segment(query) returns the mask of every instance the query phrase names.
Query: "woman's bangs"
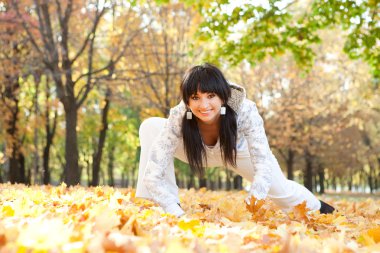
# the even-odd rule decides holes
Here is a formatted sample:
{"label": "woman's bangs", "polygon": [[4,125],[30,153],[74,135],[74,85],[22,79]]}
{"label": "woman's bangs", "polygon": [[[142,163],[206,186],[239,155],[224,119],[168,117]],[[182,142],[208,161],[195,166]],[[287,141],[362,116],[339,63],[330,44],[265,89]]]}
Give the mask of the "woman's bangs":
{"label": "woman's bangs", "polygon": [[187,102],[191,96],[197,93],[198,87],[198,78],[197,78],[193,75],[194,76],[190,76],[184,81],[183,86],[183,99]]}
{"label": "woman's bangs", "polygon": [[210,74],[206,72],[208,71],[203,71],[203,72],[200,76],[198,81],[197,90],[203,93],[215,93],[219,96],[221,96],[222,95],[220,82],[222,81],[220,79],[219,81],[212,75],[208,75]]}
{"label": "woman's bangs", "polygon": [[228,84],[223,76],[218,69],[210,67],[206,68],[202,66],[197,66],[189,70],[182,83],[182,92],[184,102],[187,104],[191,96],[195,94],[199,91],[202,93],[214,93],[220,97],[224,101],[228,101],[229,95],[230,97],[230,92]]}

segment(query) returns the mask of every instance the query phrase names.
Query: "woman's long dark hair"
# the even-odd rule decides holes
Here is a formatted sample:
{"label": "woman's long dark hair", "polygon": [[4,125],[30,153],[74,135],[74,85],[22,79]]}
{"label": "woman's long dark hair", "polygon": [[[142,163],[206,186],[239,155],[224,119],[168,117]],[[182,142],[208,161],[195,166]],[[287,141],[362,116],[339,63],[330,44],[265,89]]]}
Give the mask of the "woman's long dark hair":
{"label": "woman's long dark hair", "polygon": [[[181,83],[182,97],[185,104],[188,105],[190,97],[199,91],[203,93],[207,92],[216,94],[223,102],[223,104],[226,108],[226,114],[221,116],[219,135],[219,140],[222,159],[226,167],[227,163],[236,168],[236,152],[237,130],[236,113],[227,103],[231,95],[231,89],[227,81],[221,71],[216,66],[206,63],[204,64],[195,66],[186,71],[186,72]],[[207,159],[205,147],[204,147],[195,116],[190,120],[187,119],[185,114],[182,121],[182,133],[185,151],[191,170],[200,177],[204,177],[204,161],[207,166]]]}

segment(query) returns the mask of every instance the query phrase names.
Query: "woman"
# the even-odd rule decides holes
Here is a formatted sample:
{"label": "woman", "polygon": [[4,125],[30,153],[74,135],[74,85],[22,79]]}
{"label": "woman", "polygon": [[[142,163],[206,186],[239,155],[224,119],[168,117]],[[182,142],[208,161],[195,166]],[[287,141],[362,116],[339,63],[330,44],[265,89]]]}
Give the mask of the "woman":
{"label": "woman", "polygon": [[179,216],[184,215],[178,196],[178,188],[175,181],[174,162],[175,157],[189,164],[193,172],[202,175],[205,167],[225,166],[245,178],[252,182],[246,202],[253,196],[258,200],[269,197],[284,210],[288,210],[306,200],[307,207],[311,210],[319,210],[323,213],[332,213],[334,208],[316,198],[309,190],[293,181],[287,180],[283,174],[276,159],[270,150],[264,128],[262,119],[257,110],[255,103],[247,99],[244,88],[227,82],[221,71],[217,67],[206,63],[189,69],[185,74],[181,84],[182,100],[178,105],[171,109],[169,119],[149,118],[141,124],[139,133],[140,137],[141,151],[136,197],[148,198],[158,203],[166,212]]}

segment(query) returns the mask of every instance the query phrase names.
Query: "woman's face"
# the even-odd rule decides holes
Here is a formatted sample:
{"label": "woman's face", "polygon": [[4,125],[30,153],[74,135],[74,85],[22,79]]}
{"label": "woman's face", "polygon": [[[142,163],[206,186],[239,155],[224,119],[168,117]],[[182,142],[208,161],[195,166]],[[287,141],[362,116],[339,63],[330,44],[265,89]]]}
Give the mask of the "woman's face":
{"label": "woman's face", "polygon": [[220,110],[223,103],[219,96],[214,93],[207,93],[209,92],[203,93],[199,91],[197,93],[192,95],[189,100],[189,107],[193,114],[201,121],[206,124],[212,124],[217,123],[220,117]]}

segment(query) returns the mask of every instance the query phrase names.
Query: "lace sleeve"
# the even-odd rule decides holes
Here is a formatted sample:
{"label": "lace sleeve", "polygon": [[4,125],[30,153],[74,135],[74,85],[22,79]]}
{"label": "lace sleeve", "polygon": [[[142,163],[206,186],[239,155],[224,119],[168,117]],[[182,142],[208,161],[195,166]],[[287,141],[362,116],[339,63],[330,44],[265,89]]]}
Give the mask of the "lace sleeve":
{"label": "lace sleeve", "polygon": [[[177,147],[181,137],[181,130],[182,118],[185,110],[182,103],[171,109],[169,118],[166,124],[152,145],[144,177],[144,184],[155,202],[156,202],[168,212],[178,215],[183,210],[176,204],[179,203],[178,196],[169,190],[166,174],[168,173],[169,168],[173,166],[174,153]],[[177,206],[176,210],[173,211],[173,206]]]}
{"label": "lace sleeve", "polygon": [[272,155],[265,132],[264,127],[263,120],[258,111],[254,102],[248,100],[244,100],[245,106],[243,106],[241,113],[241,128],[245,137],[247,141],[250,155],[253,166],[254,174],[250,193],[257,199],[262,199],[266,198],[270,188],[271,184],[271,176],[272,166],[270,160],[271,155]]}

